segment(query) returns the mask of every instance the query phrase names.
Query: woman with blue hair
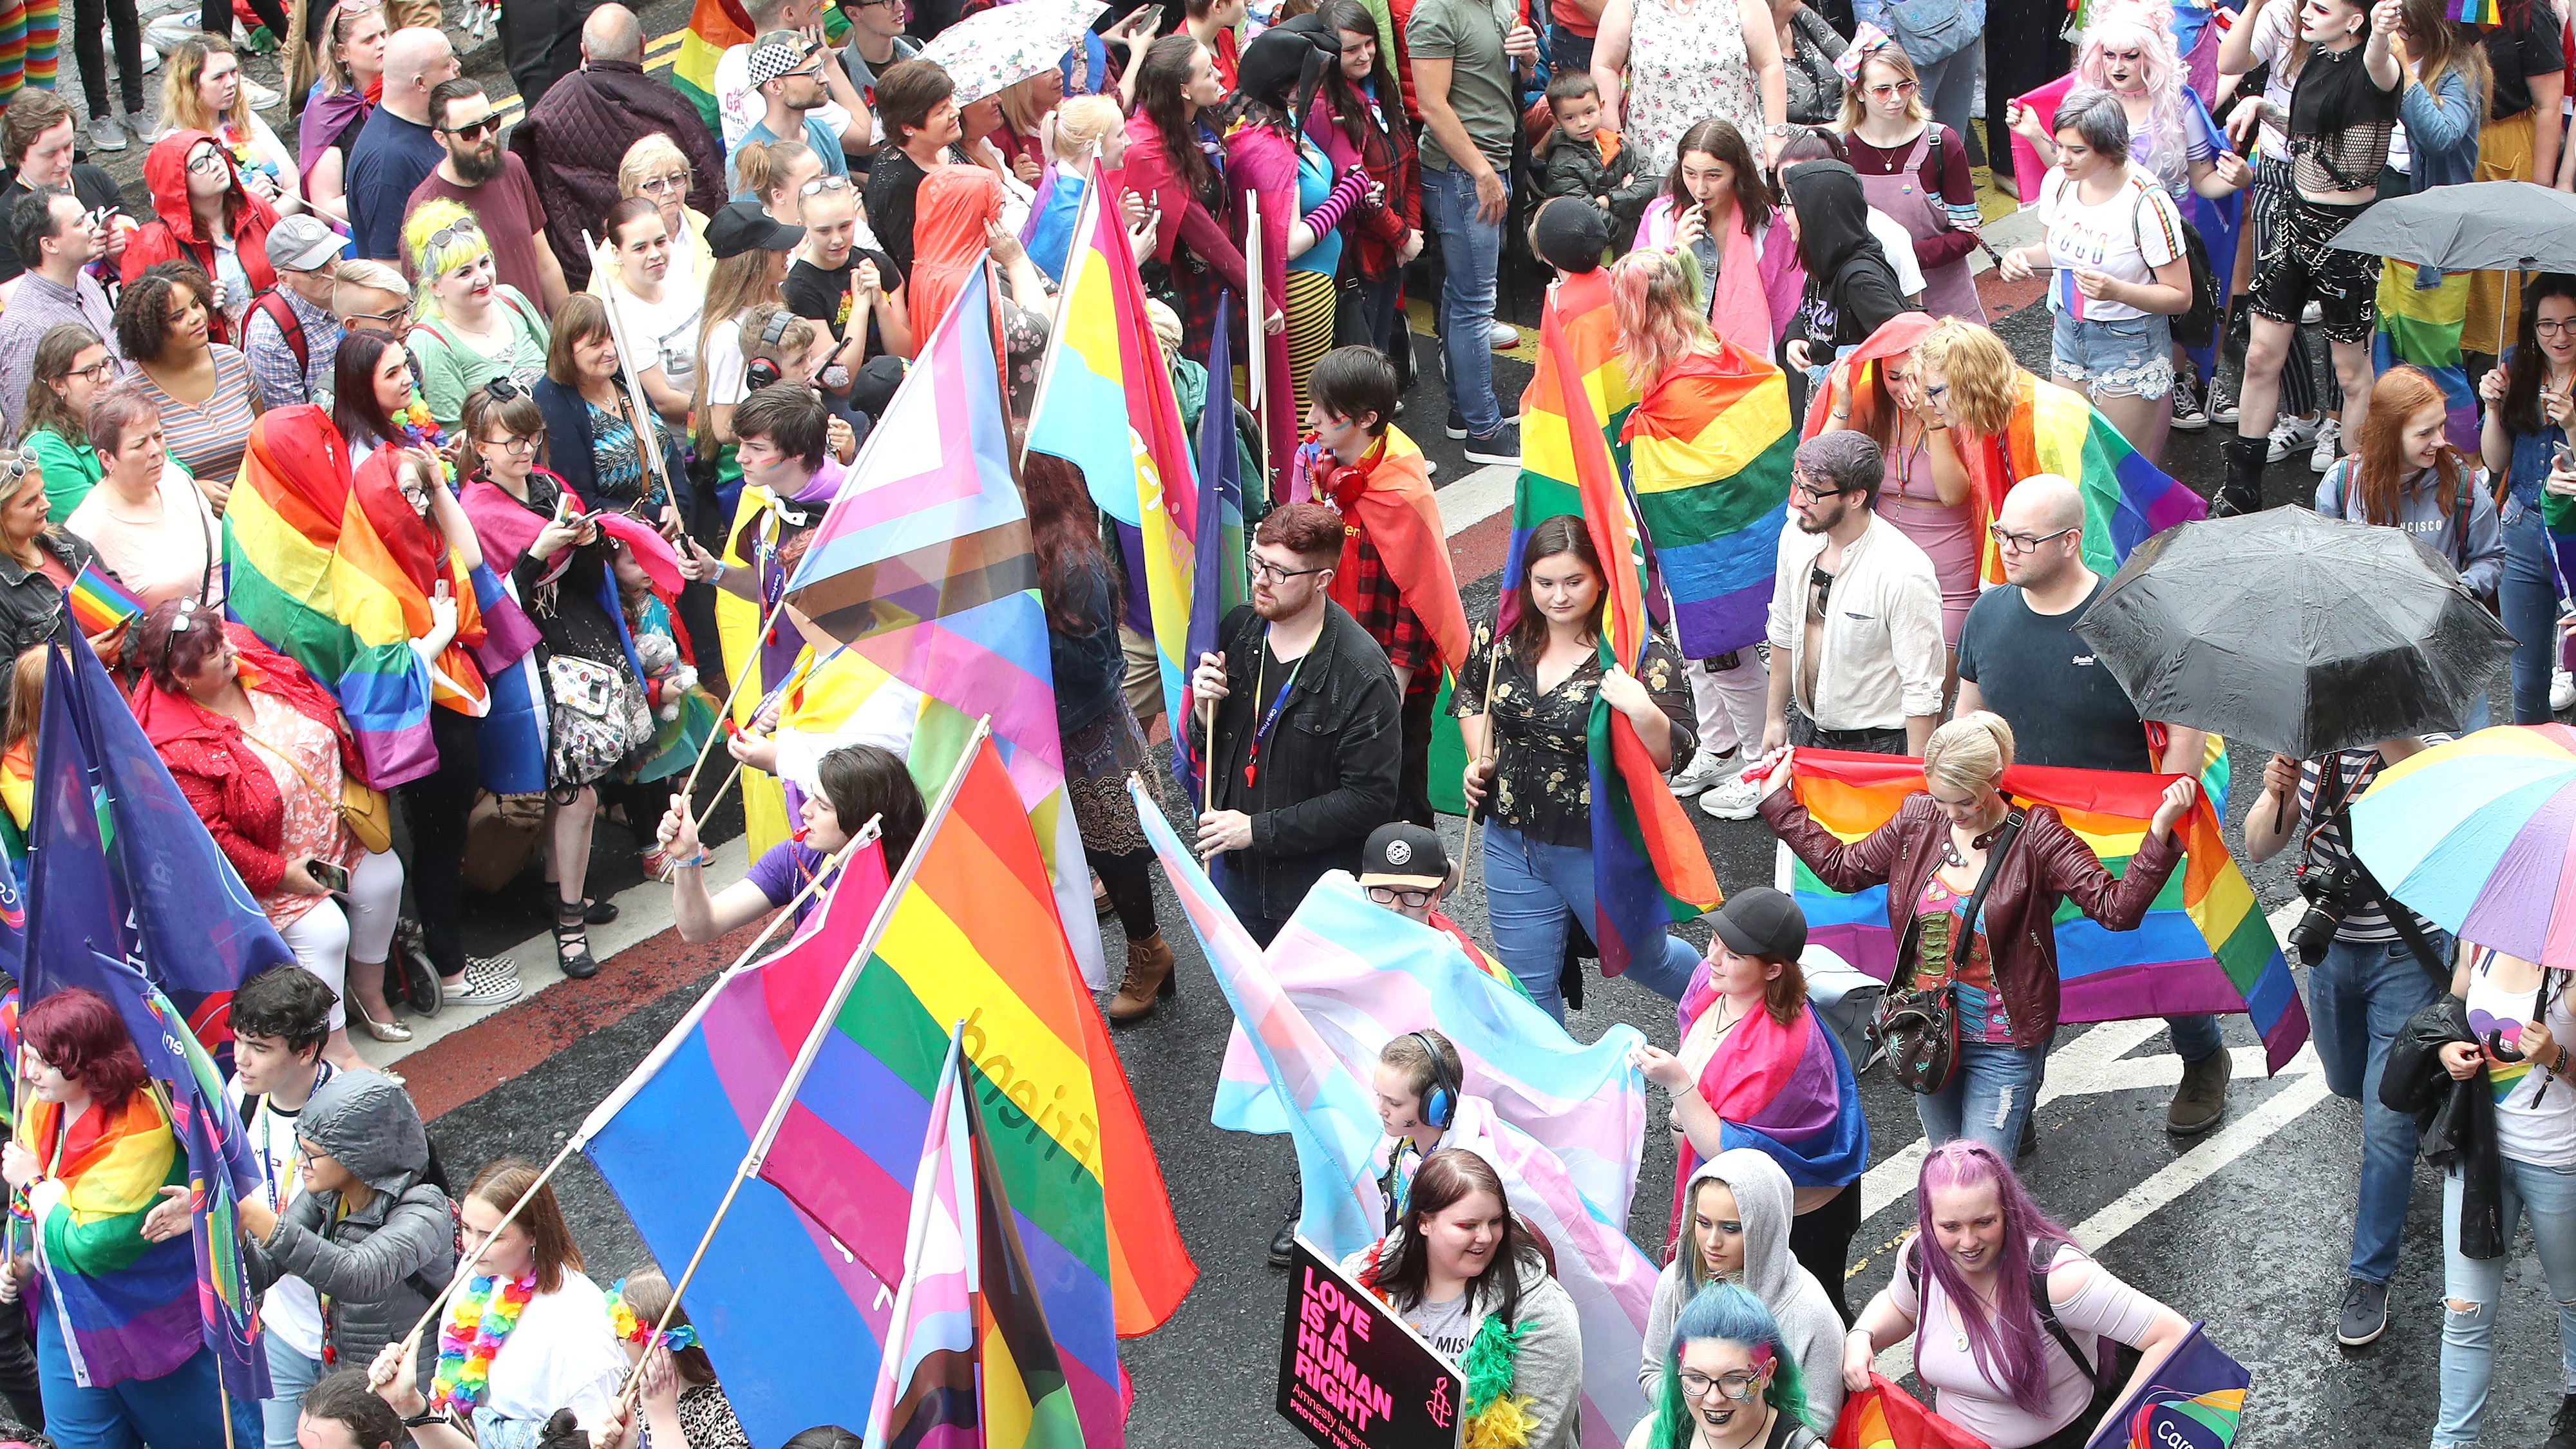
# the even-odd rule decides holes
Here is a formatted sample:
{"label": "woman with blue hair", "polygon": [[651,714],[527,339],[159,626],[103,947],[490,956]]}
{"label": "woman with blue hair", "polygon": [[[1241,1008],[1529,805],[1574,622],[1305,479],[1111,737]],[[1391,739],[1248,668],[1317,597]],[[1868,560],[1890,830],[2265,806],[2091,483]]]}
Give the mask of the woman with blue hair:
{"label": "woman with blue hair", "polygon": [[1809,1418],[1809,1403],[1797,1358],[1784,1346],[1778,1324],[1759,1298],[1736,1284],[1719,1282],[1702,1289],[1682,1310],[1674,1325],[1654,1409],[1628,1436],[1626,1449],[1811,1449],[1822,1442]]}

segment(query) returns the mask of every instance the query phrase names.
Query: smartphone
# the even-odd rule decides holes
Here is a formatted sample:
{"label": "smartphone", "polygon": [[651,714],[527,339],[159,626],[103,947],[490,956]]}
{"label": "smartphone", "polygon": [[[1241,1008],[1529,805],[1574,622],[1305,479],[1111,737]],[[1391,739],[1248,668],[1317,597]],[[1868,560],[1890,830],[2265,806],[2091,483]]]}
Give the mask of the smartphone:
{"label": "smartphone", "polygon": [[435,581],[434,590],[434,597],[442,601],[451,597],[450,581],[446,578],[442,577]]}
{"label": "smartphone", "polygon": [[2554,445],[2554,455],[2553,470],[2559,472],[2576,473],[2576,443],[2561,441]]}
{"label": "smartphone", "polygon": [[328,890],[336,894],[346,894],[349,884],[349,874],[346,868],[329,862],[316,859],[308,862],[310,874]]}

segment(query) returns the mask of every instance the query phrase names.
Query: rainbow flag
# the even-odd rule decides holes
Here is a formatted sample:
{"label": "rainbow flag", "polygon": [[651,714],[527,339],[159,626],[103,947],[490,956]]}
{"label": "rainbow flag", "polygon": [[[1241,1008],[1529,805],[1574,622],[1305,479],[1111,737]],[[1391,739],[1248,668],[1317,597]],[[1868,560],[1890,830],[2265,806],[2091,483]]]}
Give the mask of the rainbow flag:
{"label": "rainbow flag", "polygon": [[671,73],[672,86],[695,105],[711,135],[723,136],[714,82],[716,65],[726,48],[748,43],[754,38],[751,19],[738,0],[695,0],[686,32],[678,49]]}
{"label": "rainbow flag", "polygon": [[2165,1449],[2171,1445],[2189,1449],[2224,1449],[2233,1443],[2240,1425],[2251,1372],[2208,1340],[2202,1323],[2195,1323],[2187,1336],[2150,1375],[2149,1379],[2114,1410],[2103,1428],[2088,1442],[2087,1449]]}
{"label": "rainbow flag", "polygon": [[[1661,938],[1670,922],[1692,919],[1723,898],[1696,831],[1627,718],[1596,697],[1588,729],[1596,908],[1590,928],[1606,975],[1619,975],[1636,952]],[[1574,359],[1561,313],[1551,310],[1542,320],[1542,347],[1553,358],[1557,408],[1565,419],[1572,473],[1588,533],[1610,576],[1600,644],[1602,663],[1634,670],[1640,666],[1652,630],[1644,606],[1639,524],[1616,477],[1608,443],[1593,441],[1599,430],[1588,389],[1571,384],[1588,376]],[[1752,367],[1768,374],[1767,382],[1739,369],[1709,374],[1726,385],[1748,380],[1753,388],[1693,436],[1715,447],[1742,428],[1754,433],[1770,426],[1769,401],[1778,402],[1777,438],[1765,446],[1760,471],[1776,453],[1783,490],[1770,512],[1774,543],[1763,545],[1766,557],[1776,548],[1777,516],[1785,510],[1786,459],[1791,445],[1781,375],[1729,344],[1726,368]],[[1642,477],[1652,455],[1658,478],[1680,478],[1672,469],[1688,456],[1712,457],[1695,445],[1665,445],[1662,425],[1651,422],[1632,453]],[[1658,494],[1673,516],[1713,517],[1683,495],[1717,495],[1713,485]],[[1676,550],[1664,549],[1678,613],[1683,590]],[[1641,403],[1628,422],[1633,435],[1650,407]],[[1693,569],[1718,560],[1704,552],[1688,564]],[[1721,477],[1751,475],[1750,467],[1725,469]],[[1701,389],[1681,384],[1707,398],[1723,388]],[[1766,595],[1772,565],[1763,565]],[[1752,415],[1730,423],[1740,409]]]}
{"label": "rainbow flag", "polygon": [[967,752],[977,719],[985,717],[1023,802],[1054,883],[1057,907],[1085,978],[1097,990],[1108,984],[1080,839],[1066,793],[1046,627],[1025,511],[1008,457],[988,296],[988,268],[977,267],[926,343],[848,472],[784,587],[811,620],[923,695],[909,762],[926,795],[945,781]]}
{"label": "rainbow flag", "polygon": [[[1785,375],[1778,368],[1723,338],[1718,355],[1692,354],[1673,365],[1633,410],[1621,432],[1630,444],[1630,470],[1639,514],[1672,602],[1674,633],[1685,659],[1710,658],[1752,645],[1764,638],[1780,532],[1786,520],[1790,465],[1798,440],[1791,423]],[[1570,359],[1561,364],[1570,376],[1585,376]]]}
{"label": "rainbow flag", "polygon": [[1830,1449],[1987,1449],[1983,1440],[1940,1417],[1904,1391],[1902,1387],[1872,1371],[1869,1388],[1847,1397],[1828,1444]]}
{"label": "rainbow flag", "polygon": [[[2061,903],[2054,921],[2061,986],[2060,1022],[2071,1023],[2195,1014],[2248,1013],[2264,1043],[2269,1068],[2276,1073],[2309,1037],[2308,1016],[2270,926],[2224,842],[2215,810],[2204,792],[2184,825],[2186,856],[2135,930],[2115,933],[2096,925],[2071,902]],[[2000,785],[2017,802],[2050,806],[2116,876],[2123,872],[2170,777],[2156,774],[2013,766]],[[1793,789],[1817,823],[1845,842],[1866,836],[1891,818],[1907,796],[1925,788],[1919,760],[1802,748],[1793,754]],[[1781,885],[1795,894],[1809,921],[1809,939],[1880,979],[1891,977],[1896,960],[1883,884],[1847,896],[1832,890],[1781,845]]]}
{"label": "rainbow flag", "polygon": [[2500,0],[2458,0],[2452,11],[2452,17],[2462,23],[2486,26],[2501,24]]}
{"label": "rainbow flag", "polygon": [[[2469,272],[2444,273],[2393,258],[2383,259],[2377,298],[2377,330],[2372,340],[2375,375],[2401,363],[2421,369],[2441,387],[2446,405],[2446,438],[2469,458],[2477,458],[2482,438],[2477,398],[2467,378],[2461,344],[2472,276]],[[2426,278],[2434,279],[2430,287],[2421,284]]]}
{"label": "rainbow flag", "polygon": [[846,964],[857,974],[761,1174],[883,1279],[900,1276],[909,1193],[945,1041],[958,1022],[979,1105],[1004,1114],[1011,1127],[991,1145],[1037,1281],[1087,1443],[1113,1449],[1122,1439],[1116,1336],[1148,1332],[1169,1318],[1197,1275],[1177,1233],[1160,1171],[1105,1027],[1076,969],[1020,796],[991,738],[972,730],[969,750],[918,840],[892,903],[880,911],[868,946],[808,983],[811,1003],[773,1029],[799,1041]]}
{"label": "rainbow flag", "polygon": [[66,599],[77,626],[84,635],[93,637],[145,613],[143,604],[93,561],[85,566],[66,592]]}
{"label": "rainbow flag", "polygon": [[[1041,369],[1027,433],[1027,447],[1077,464],[1101,509],[1120,522],[1140,528],[1145,588],[1166,708],[1171,721],[1187,719],[1182,652],[1188,636],[1205,515],[1189,440],[1166,358],[1144,310],[1145,296],[1118,207],[1113,188],[1098,183],[1095,161],[1094,183],[1085,187],[1072,227],[1073,246],[1065,261],[1056,322]],[[1125,417],[1124,431],[1103,420]]]}
{"label": "rainbow flag", "polygon": [[[1272,967],[1300,952],[1290,934],[1322,931],[1357,898],[1347,879],[1330,877],[1340,901],[1311,893],[1266,960],[1158,809],[1142,812],[1145,828],[1278,1106],[1281,1119],[1297,1148],[1303,1204],[1299,1231],[1336,1259],[1367,1248],[1383,1231],[1386,1209],[1375,1152],[1385,1139],[1364,1074],[1374,1070],[1378,1026],[1357,1023],[1330,1007],[1311,1015]],[[1657,1269],[1625,1235],[1625,1207],[1591,1199],[1578,1184],[1576,1167],[1510,1119],[1486,1092],[1525,1066],[1508,1054],[1500,1071],[1493,1060],[1470,1058],[1468,1087],[1440,1144],[1474,1152],[1495,1166],[1511,1208],[1554,1248],[1555,1277],[1575,1301],[1584,1349],[1578,1439],[1585,1449],[1616,1449],[1648,1407],[1636,1376]],[[1590,1115],[1632,1159],[1643,1141],[1643,1082],[1624,1064],[1625,1038],[1602,1083],[1611,1102],[1566,1104],[1571,1115]],[[1347,941],[1431,931],[1361,904],[1370,913],[1356,935],[1335,933],[1319,944],[1328,951]],[[1524,1005],[1523,1042],[1543,1041],[1542,1029],[1562,1038],[1562,1029]],[[1553,1442],[1552,1430],[1542,1425],[1532,1442]],[[1313,906],[1326,918],[1301,927]]]}
{"label": "rainbow flag", "polygon": [[[757,603],[719,589],[715,611],[723,665],[738,674],[747,669],[753,671],[740,689],[732,691],[732,723],[746,728],[768,699],[788,685],[811,656],[799,656],[803,646],[796,630],[780,614],[767,636],[758,631],[785,588],[787,572],[777,557],[782,528],[778,501],[767,489],[747,483],[737,496],[736,510],[720,556],[727,565],[753,569],[762,589]],[[792,823],[784,786],[777,776],[745,766],[742,773],[746,844],[753,856],[786,839]]]}
{"label": "rainbow flag", "polygon": [[[866,944],[866,933],[888,889],[881,851],[872,843],[854,848],[787,947],[724,975],[587,1119],[576,1136],[581,1150],[617,1197],[655,1261],[671,1272],[688,1262],[771,1107],[832,983]],[[736,1414],[754,1444],[779,1444],[814,1424],[853,1422],[860,1385],[874,1378],[888,1331],[892,1289],[776,1187],[750,1176],[733,1196],[687,1296],[692,1322],[710,1355],[727,1363]]]}
{"label": "rainbow flag", "polygon": [[[2088,568],[2105,576],[2113,575],[2134,547],[2167,528],[2207,517],[2207,501],[2142,455],[2084,397],[2026,371],[2016,371],[2015,398],[2004,435],[1964,438],[1963,458],[1988,516],[1998,512],[2007,493],[2018,480],[2044,472],[2075,481],[2087,505],[2082,555]],[[1981,540],[1981,577],[1989,586],[2003,583],[1999,550],[1989,537]]]}

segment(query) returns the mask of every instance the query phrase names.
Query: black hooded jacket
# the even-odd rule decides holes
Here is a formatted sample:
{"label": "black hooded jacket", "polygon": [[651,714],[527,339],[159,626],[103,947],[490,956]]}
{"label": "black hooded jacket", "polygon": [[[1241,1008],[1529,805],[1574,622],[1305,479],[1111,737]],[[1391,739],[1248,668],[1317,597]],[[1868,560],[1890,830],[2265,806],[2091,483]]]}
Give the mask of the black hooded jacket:
{"label": "black hooded jacket", "polygon": [[1799,230],[1799,253],[1807,278],[1800,308],[1784,330],[1783,341],[1802,340],[1808,342],[1811,366],[1830,363],[1835,348],[1858,345],[1906,308],[1895,273],[1867,225],[1868,203],[1856,171],[1843,162],[1819,160],[1797,163],[1787,176],[1787,189]]}

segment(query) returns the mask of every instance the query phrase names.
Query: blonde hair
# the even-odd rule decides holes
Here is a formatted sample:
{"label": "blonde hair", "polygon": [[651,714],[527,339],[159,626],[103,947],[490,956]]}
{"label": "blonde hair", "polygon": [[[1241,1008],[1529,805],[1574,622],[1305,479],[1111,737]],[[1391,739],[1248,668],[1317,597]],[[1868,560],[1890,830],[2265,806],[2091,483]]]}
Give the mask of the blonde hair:
{"label": "blonde hair", "polygon": [[1079,167],[1096,155],[1109,132],[1124,126],[1125,117],[1112,97],[1086,94],[1063,102],[1056,111],[1052,152],[1057,161]]}
{"label": "blonde hair", "polygon": [[[435,280],[494,251],[475,214],[459,203],[441,198],[422,202],[404,221],[401,234],[403,248],[418,279],[414,300],[415,316],[426,319],[442,315],[431,289]],[[451,233],[443,243],[435,240],[442,229]]]}
{"label": "blonde hair", "polygon": [[798,158],[812,153],[803,138],[769,142],[747,142],[739,147],[732,162],[736,179],[731,193],[736,196],[748,195],[766,208],[770,192],[784,183],[791,174]]}
{"label": "blonde hair", "polygon": [[1954,789],[1977,792],[1994,786],[2014,758],[2014,738],[2008,722],[2000,715],[1984,710],[1956,718],[1934,730],[1926,743],[1923,756],[1926,778]]}
{"label": "blonde hair", "polygon": [[1844,87],[1840,111],[1833,128],[1847,135],[1855,132],[1866,113],[1865,78],[1871,64],[1881,64],[1894,71],[1900,80],[1914,82],[1916,89],[1908,96],[1905,115],[1908,120],[1929,120],[1929,113],[1923,104],[1919,74],[1912,60],[1900,45],[1891,40],[1874,47],[1866,53],[1855,71],[1853,83]]}
{"label": "blonde hair", "polygon": [[1144,310],[1157,338],[1162,344],[1167,359],[1179,357],[1184,335],[1181,320],[1170,306],[1157,299],[1149,297],[1145,300]]}
{"label": "blonde hair", "polygon": [[238,135],[247,138],[252,132],[252,113],[249,101],[247,73],[240,74],[232,108],[219,116],[206,111],[200,101],[198,91],[204,70],[214,54],[236,54],[228,38],[196,32],[171,50],[163,70],[162,122],[168,130],[198,130],[219,134],[221,125],[229,124]]}
{"label": "blonde hair", "polygon": [[370,259],[345,259],[340,262],[335,275],[333,302],[335,313],[342,309],[342,298],[353,290],[376,290],[400,297],[409,295],[412,286],[391,263]]}
{"label": "blonde hair", "polygon": [[391,18],[379,7],[351,8],[334,2],[332,18],[314,47],[313,64],[325,97],[357,89],[354,78],[335,52],[338,47],[346,43],[351,28],[363,17],[373,15],[386,25],[389,33],[393,27]]}
{"label": "blonde hair", "polygon": [[617,173],[617,187],[621,197],[639,196],[642,182],[648,176],[673,168],[690,173],[694,179],[694,169],[685,154],[669,135],[653,131],[639,138],[622,156]]}
{"label": "blonde hair", "polygon": [[1944,374],[1951,418],[1975,433],[1999,435],[2009,422],[2019,368],[2005,344],[1989,328],[1951,316],[1942,320],[1914,346],[1911,353],[1917,365],[1939,368]]}

